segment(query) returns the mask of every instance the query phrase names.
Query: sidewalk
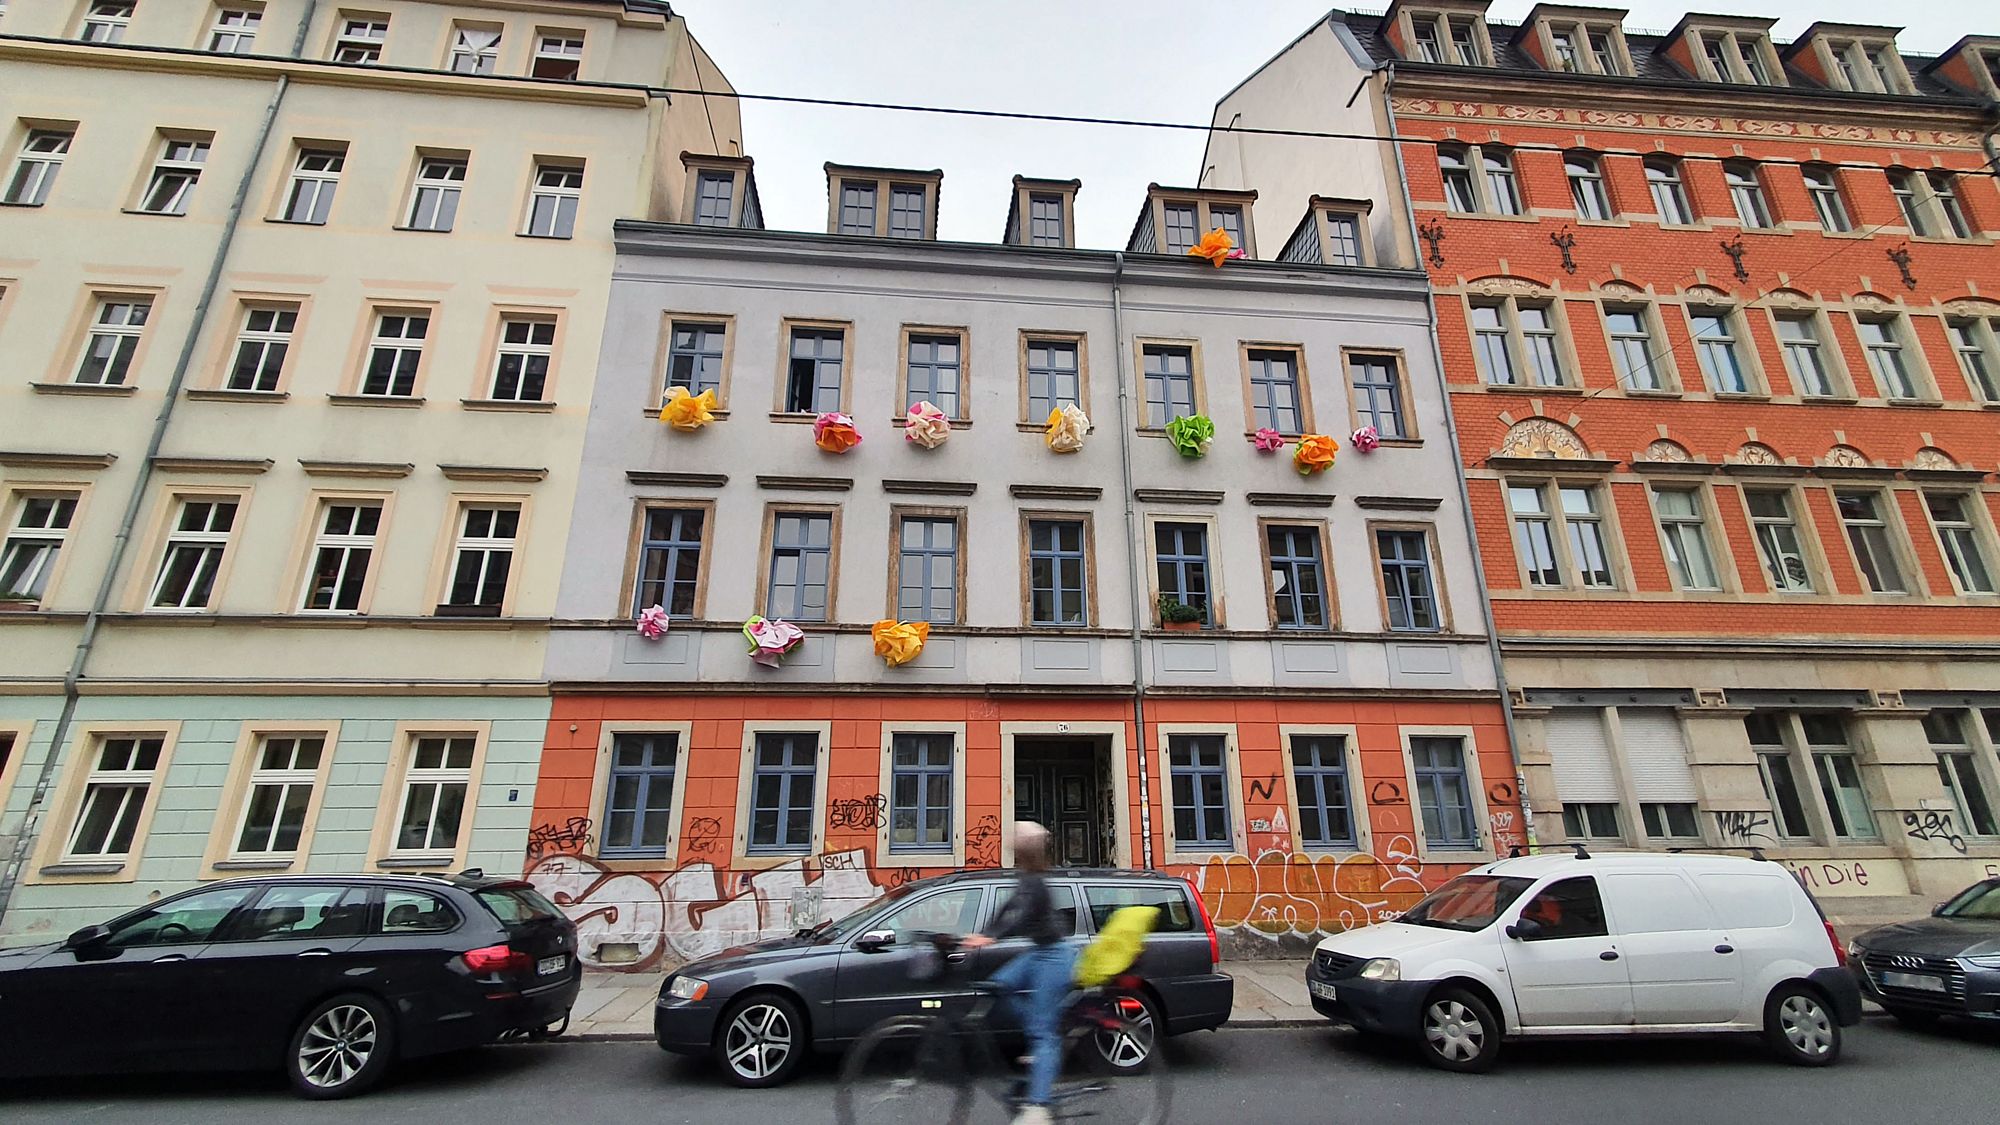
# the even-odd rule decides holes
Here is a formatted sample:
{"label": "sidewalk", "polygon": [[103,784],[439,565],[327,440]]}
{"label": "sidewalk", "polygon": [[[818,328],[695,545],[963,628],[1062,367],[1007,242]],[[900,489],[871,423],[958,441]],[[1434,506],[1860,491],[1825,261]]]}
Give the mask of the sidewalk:
{"label": "sidewalk", "polygon": [[[652,1007],[663,979],[660,973],[586,972],[565,1039],[652,1039]],[[1223,961],[1221,968],[1235,978],[1235,999],[1228,1027],[1282,1026],[1325,1021],[1311,1009],[1304,986],[1304,960]]]}

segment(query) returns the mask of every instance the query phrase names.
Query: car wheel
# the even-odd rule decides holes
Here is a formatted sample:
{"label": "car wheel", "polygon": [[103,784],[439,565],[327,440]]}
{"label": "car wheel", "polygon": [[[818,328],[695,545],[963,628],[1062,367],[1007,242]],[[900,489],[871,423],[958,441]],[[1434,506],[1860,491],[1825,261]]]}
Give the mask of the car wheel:
{"label": "car wheel", "polygon": [[739,1000],[725,1011],[714,1044],[714,1058],[731,1084],[752,1089],[773,1086],[789,1081],[803,1061],[807,1048],[803,1015],[794,1001],[776,993],[757,993]]}
{"label": "car wheel", "polygon": [[1893,1018],[1901,1025],[1912,1030],[1926,1031],[1935,1029],[1941,1018],[1939,1013],[1925,1010],[1897,1007],[1891,1007],[1886,1009]]}
{"label": "car wheel", "polygon": [[1475,994],[1462,989],[1447,989],[1430,996],[1422,1015],[1420,1049],[1427,1063],[1444,1069],[1459,1072],[1484,1072],[1497,1062],[1502,1034],[1501,1024],[1489,1006]]}
{"label": "car wheel", "polygon": [[388,1007],[374,997],[349,993],[323,1002],[303,1018],[292,1036],[286,1058],[286,1073],[298,1095],[315,1100],[343,1098],[364,1092],[380,1080],[394,1058],[394,1027]]}
{"label": "car wheel", "polygon": [[1800,985],[1783,985],[1771,995],[1765,1006],[1765,1039],[1772,1049],[1787,1062],[1802,1066],[1826,1066],[1836,1061],[1840,1054],[1842,1038],[1838,1023],[1823,997],[1816,990]]}
{"label": "car wheel", "polygon": [[1113,1001],[1123,1021],[1118,1028],[1097,1031],[1092,1037],[1092,1047],[1102,1064],[1113,1074],[1131,1074],[1145,1071],[1164,1035],[1164,1025],[1151,998],[1141,993],[1120,996]]}

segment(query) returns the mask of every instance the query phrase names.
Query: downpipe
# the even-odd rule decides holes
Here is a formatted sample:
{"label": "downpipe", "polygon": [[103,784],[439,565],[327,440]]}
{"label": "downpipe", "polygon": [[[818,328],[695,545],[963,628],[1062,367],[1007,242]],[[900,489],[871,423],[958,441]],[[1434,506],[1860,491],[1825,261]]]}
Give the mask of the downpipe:
{"label": "downpipe", "polygon": [[1119,414],[1115,428],[1119,436],[1122,489],[1122,505],[1127,546],[1126,559],[1132,618],[1130,632],[1133,668],[1133,703],[1138,760],[1138,797],[1144,869],[1156,867],[1150,797],[1150,773],[1144,701],[1146,686],[1143,623],[1146,618],[1138,553],[1142,547],[1135,504],[1130,426],[1125,421],[1130,415],[1128,356],[1122,309],[1122,279],[1125,263],[1124,251],[1114,251],[1114,270],[1111,289],[1116,362],[1115,368]]}

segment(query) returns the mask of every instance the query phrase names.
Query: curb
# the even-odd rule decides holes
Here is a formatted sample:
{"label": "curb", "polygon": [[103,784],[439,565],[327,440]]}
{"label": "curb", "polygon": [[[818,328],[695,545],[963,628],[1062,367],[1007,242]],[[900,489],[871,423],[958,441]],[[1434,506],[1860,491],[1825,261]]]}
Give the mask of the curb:
{"label": "curb", "polygon": [[[631,1032],[594,1031],[565,1034],[542,1042],[546,1044],[606,1042],[654,1042],[654,1035],[649,1032]],[[1250,1021],[1229,1021],[1214,1030],[1250,1030],[1311,1028],[1334,1025],[1331,1020],[1319,1019],[1281,1019]]]}

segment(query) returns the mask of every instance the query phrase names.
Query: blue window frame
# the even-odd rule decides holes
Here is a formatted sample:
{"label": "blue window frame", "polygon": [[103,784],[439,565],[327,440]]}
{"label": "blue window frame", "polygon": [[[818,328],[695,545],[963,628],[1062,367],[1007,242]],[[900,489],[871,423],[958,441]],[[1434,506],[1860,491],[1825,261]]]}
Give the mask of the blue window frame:
{"label": "blue window frame", "polygon": [[1080,404],[1081,394],[1079,355],[1079,342],[1071,340],[1049,340],[1029,339],[1027,343],[1027,366],[1028,422],[1043,423],[1051,412],[1067,404]]}
{"label": "blue window frame", "polygon": [[664,607],[673,618],[689,619],[694,618],[702,554],[706,512],[702,509],[648,508],[645,513],[633,615],[655,604]]}
{"label": "blue window frame", "polygon": [[892,738],[891,791],[889,850],[893,853],[950,852],[952,848],[954,769],[954,735],[945,732],[897,733]]}
{"label": "blue window frame", "polygon": [[1413,773],[1426,841],[1430,847],[1466,849],[1479,847],[1479,832],[1474,816],[1463,740],[1455,737],[1411,737],[1410,745]]}
{"label": "blue window frame", "polygon": [[1207,528],[1205,524],[1159,522],[1154,527],[1155,549],[1159,595],[1200,610],[1202,626],[1213,625],[1213,619],[1210,609],[1210,583],[1206,534]]}
{"label": "blue window frame", "polygon": [[749,854],[805,854],[811,850],[817,776],[818,735],[811,732],[758,733],[755,740],[751,800],[751,820],[746,849]]}
{"label": "blue window frame", "polygon": [[909,338],[906,369],[906,395],[903,407],[905,411],[920,401],[928,401],[939,408],[949,418],[960,418],[960,381],[962,365],[962,339],[955,335],[913,335]]}
{"label": "blue window frame", "polygon": [[1285,350],[1252,349],[1247,354],[1255,428],[1270,428],[1286,435],[1298,435],[1304,432],[1297,353]]}
{"label": "blue window frame", "polygon": [[769,617],[809,621],[826,621],[831,549],[831,515],[823,513],[778,512],[774,515],[769,585],[764,614]]}
{"label": "blue window frame", "polygon": [[1321,536],[1318,528],[1310,526],[1271,525],[1266,528],[1274,627],[1279,629],[1324,630],[1330,627],[1321,552]]}
{"label": "blue window frame", "polygon": [[839,329],[794,328],[791,339],[785,411],[789,412],[818,414],[840,410],[845,346],[844,332]]}
{"label": "blue window frame", "polygon": [[1037,626],[1085,626],[1089,623],[1086,527],[1082,520],[1050,519],[1031,519],[1029,523],[1030,623]]}
{"label": "blue window frame", "polygon": [[693,323],[677,321],[672,325],[666,387],[686,387],[691,394],[698,395],[705,390],[714,390],[720,398],[726,327],[718,323]]}
{"label": "blue window frame", "polygon": [[1375,428],[1382,440],[1403,439],[1409,437],[1404,418],[1398,360],[1396,356],[1377,354],[1352,354],[1347,357],[1353,385],[1356,410]]}
{"label": "blue window frame", "polygon": [[1390,631],[1438,631],[1441,627],[1434,590],[1426,533],[1414,530],[1378,530],[1377,541]]}
{"label": "blue window frame", "polygon": [[899,521],[898,616],[901,620],[953,625],[958,619],[958,573],[959,523],[956,518],[905,516]]}
{"label": "blue window frame", "polygon": [[1173,807],[1174,840],[1179,847],[1189,849],[1226,849],[1231,845],[1228,780],[1226,762],[1226,738],[1221,735],[1170,735],[1168,741]]}
{"label": "blue window frame", "polygon": [[1184,346],[1145,345],[1143,349],[1145,400],[1145,427],[1162,428],[1172,419],[1196,413],[1192,364],[1192,349]]}
{"label": "blue window frame", "polygon": [[1324,847],[1354,844],[1356,839],[1345,751],[1345,737],[1340,735],[1294,735],[1291,740],[1291,754],[1298,805],[1300,842]]}
{"label": "blue window frame", "polygon": [[673,799],[678,752],[677,733],[614,734],[599,852],[603,856],[665,856],[675,814]]}

